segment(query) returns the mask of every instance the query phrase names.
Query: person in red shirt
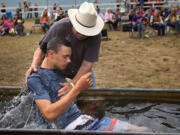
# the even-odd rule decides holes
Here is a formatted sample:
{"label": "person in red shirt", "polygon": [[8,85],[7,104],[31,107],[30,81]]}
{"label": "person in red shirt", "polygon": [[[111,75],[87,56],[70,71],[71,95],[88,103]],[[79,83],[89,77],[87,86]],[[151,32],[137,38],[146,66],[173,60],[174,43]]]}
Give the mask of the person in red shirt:
{"label": "person in red shirt", "polygon": [[40,21],[41,23],[41,27],[44,33],[46,33],[46,32],[49,28],[50,27],[49,22],[49,17],[46,9],[45,11],[44,9],[43,14]]}

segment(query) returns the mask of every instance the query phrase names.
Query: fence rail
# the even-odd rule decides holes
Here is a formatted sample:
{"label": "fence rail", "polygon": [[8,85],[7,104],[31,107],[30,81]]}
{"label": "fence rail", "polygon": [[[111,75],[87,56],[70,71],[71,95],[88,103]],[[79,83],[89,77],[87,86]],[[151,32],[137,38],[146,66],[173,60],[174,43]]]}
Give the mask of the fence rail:
{"label": "fence rail", "polygon": [[[180,4],[180,0],[164,0],[160,2],[155,1],[147,2],[144,3],[144,7],[147,8],[150,6],[148,5],[153,5],[151,6],[155,8],[158,7],[171,7],[173,5],[175,6]],[[48,9],[50,13],[54,12],[53,10],[53,6],[51,5],[44,5],[42,6],[37,6],[39,7],[34,6],[30,7],[33,8],[31,9],[38,8],[38,11],[28,11],[25,9],[23,7],[21,12],[24,19],[25,17],[26,19],[25,14],[38,12],[39,13],[43,13],[41,12],[45,9],[43,8],[48,8]],[[120,5],[120,8],[125,7],[125,3],[121,3],[123,2],[119,3],[98,3],[94,5],[97,6],[103,11],[104,11],[109,7],[113,9],[113,10],[117,8],[117,5]],[[11,15],[15,15],[17,7],[8,7],[4,8],[0,7],[0,10],[5,9],[8,11],[6,12],[10,12],[13,14]],[[72,8],[73,5],[69,4],[64,4],[60,6],[64,9],[62,10],[69,10],[67,9]],[[139,4],[139,2],[131,2],[130,5]],[[79,6],[79,4],[76,4],[74,8],[80,7]],[[2,14],[0,11],[0,16],[2,16]]]}

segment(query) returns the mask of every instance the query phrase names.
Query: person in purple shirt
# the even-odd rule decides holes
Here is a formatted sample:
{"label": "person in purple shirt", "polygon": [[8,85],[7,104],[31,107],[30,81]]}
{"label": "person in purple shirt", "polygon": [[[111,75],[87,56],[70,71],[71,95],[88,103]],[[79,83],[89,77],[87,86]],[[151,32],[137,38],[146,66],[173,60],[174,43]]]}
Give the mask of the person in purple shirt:
{"label": "person in purple shirt", "polygon": [[97,13],[100,18],[104,21],[105,19],[103,13],[100,12],[100,8],[95,9],[97,10]]}
{"label": "person in purple shirt", "polygon": [[137,30],[138,32],[138,37],[141,38],[142,38],[142,32],[144,29],[143,23],[145,22],[145,19],[141,14],[139,10],[134,17],[132,19],[133,30]]}

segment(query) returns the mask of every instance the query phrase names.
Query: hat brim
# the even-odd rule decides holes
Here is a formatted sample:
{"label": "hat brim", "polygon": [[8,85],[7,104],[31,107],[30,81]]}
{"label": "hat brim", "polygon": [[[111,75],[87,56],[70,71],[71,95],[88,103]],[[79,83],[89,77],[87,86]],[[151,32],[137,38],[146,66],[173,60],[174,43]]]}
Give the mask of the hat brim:
{"label": "hat brim", "polygon": [[77,22],[75,16],[78,11],[78,9],[69,9],[68,11],[68,15],[71,22],[73,26],[76,30],[77,32],[83,35],[88,36],[94,36],[99,34],[103,28],[104,27],[104,23],[102,19],[98,16],[97,15],[96,25],[90,28],[88,27],[83,26]]}

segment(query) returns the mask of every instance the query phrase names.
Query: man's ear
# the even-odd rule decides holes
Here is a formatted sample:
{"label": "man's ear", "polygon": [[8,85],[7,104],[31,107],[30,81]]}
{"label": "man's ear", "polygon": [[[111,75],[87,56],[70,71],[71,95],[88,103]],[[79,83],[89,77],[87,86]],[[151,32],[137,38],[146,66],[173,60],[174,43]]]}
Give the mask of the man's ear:
{"label": "man's ear", "polygon": [[52,50],[48,50],[48,56],[52,56],[55,52]]}

